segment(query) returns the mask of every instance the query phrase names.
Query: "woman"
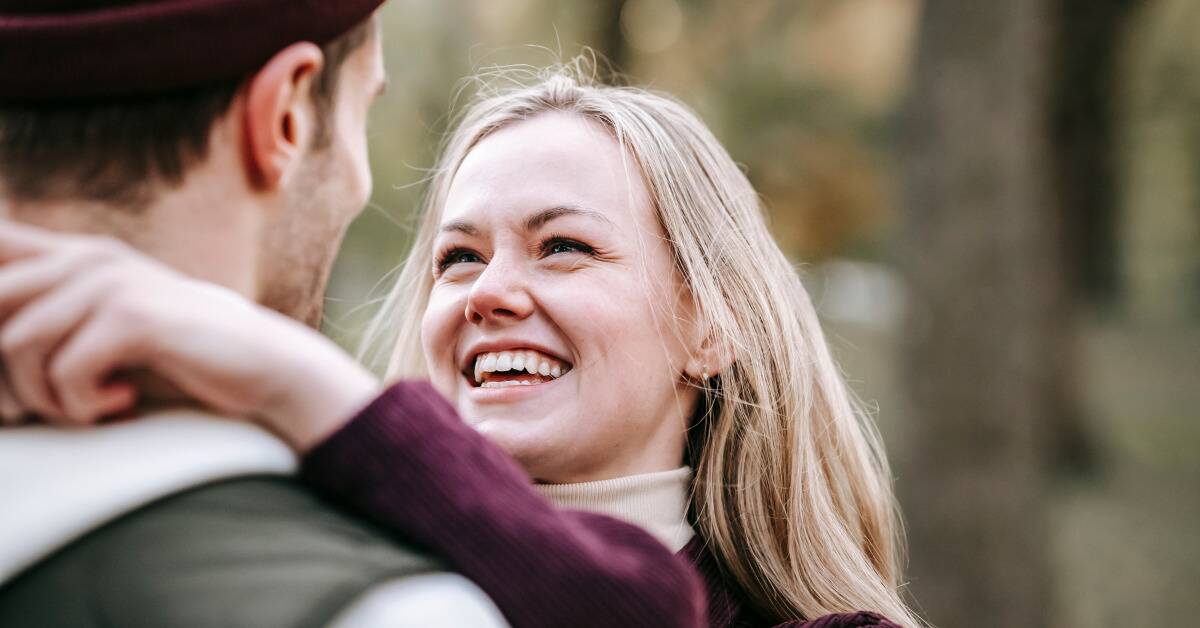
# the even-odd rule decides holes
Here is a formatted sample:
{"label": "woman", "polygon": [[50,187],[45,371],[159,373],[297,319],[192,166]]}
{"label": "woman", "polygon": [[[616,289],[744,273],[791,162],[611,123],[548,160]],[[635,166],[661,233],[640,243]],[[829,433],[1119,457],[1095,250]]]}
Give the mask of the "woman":
{"label": "woman", "polygon": [[[431,182],[421,227],[403,274],[368,336],[373,348],[389,347],[387,378],[427,378],[465,420],[418,384],[400,382],[354,416],[295,421],[296,399],[311,399],[316,386],[362,389],[362,379],[331,358],[323,384],[282,375],[295,372],[270,347],[317,342],[271,316],[257,314],[237,337],[246,357],[234,365],[205,363],[203,352],[162,359],[164,375],[201,401],[224,408],[248,369],[257,381],[279,372],[263,399],[245,408],[304,452],[306,478],[375,520],[437,551],[489,593],[514,624],[577,625],[621,608],[628,621],[661,625],[646,613],[690,614],[707,603],[710,626],[892,625],[866,608],[905,625],[919,625],[898,596],[898,535],[887,467],[876,436],[837,372],[799,277],[766,230],[758,197],[740,170],[696,116],[676,101],[640,90],[593,85],[577,66],[548,72],[531,86],[480,95],[451,135]],[[606,513],[639,525],[662,544],[608,519],[553,509],[529,488],[527,476],[550,502]],[[131,389],[108,386],[104,413],[78,411],[76,418],[90,419],[132,403]],[[661,557],[663,544],[698,568],[706,592]],[[182,279],[166,278],[175,310],[188,300]],[[240,375],[197,382],[189,373],[225,370]],[[530,609],[526,590],[539,590],[547,606]],[[672,607],[652,603],[663,596],[683,600]],[[148,316],[170,317],[172,308],[156,307]],[[524,477],[492,443],[520,463]],[[229,308],[246,317],[244,303]]]}

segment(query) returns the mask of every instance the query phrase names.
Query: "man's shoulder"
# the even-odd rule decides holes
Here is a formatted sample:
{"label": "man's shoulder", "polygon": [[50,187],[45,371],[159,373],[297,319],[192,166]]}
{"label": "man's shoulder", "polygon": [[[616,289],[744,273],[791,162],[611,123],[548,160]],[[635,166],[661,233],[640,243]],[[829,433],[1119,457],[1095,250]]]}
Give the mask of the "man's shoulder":
{"label": "man's shoulder", "polygon": [[[372,585],[390,578],[439,569],[435,560],[394,543],[387,533],[332,506],[290,478],[264,477],[230,480],[197,488],[155,502],[105,525],[43,562],[0,590],[0,626],[101,625],[71,621],[68,617],[103,618],[104,625],[141,626],[320,626]],[[53,609],[65,619],[60,624],[34,619],[30,612]]]}
{"label": "man's shoulder", "polygon": [[0,430],[0,493],[5,499],[5,516],[0,518],[0,538],[20,541],[0,544],[0,583],[105,523],[169,495],[229,478],[260,475],[291,475],[297,462],[287,446],[270,434],[248,423],[223,419],[197,411],[160,412],[141,419],[84,430],[66,430],[40,426]]}
{"label": "man's shoulder", "polygon": [[[431,564],[429,560],[399,546],[389,533],[323,499],[294,478],[264,476],[233,479],[196,488],[161,500],[131,514],[100,532],[101,536],[112,536],[117,545],[193,554],[202,549],[205,556],[238,560],[239,556],[270,559],[281,566],[292,560],[306,563],[317,557],[327,566],[346,561],[358,564],[367,559],[380,568],[394,570],[399,562],[417,569]],[[299,556],[291,556],[293,548],[303,548]]]}

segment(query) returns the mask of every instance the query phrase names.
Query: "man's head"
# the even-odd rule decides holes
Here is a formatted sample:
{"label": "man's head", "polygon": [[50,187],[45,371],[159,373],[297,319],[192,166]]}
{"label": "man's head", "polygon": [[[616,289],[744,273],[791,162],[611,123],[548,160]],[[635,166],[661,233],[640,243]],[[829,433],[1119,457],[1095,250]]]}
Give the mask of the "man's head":
{"label": "man's head", "polygon": [[[315,3],[263,0],[245,6],[278,5],[279,21],[259,25],[246,36],[276,41],[231,46],[233,59],[210,45],[212,60],[163,37],[131,60],[124,73],[97,79],[94,71],[72,67],[47,80],[32,61],[27,71],[12,67],[0,71],[2,82],[22,89],[0,93],[0,210],[17,219],[62,229],[112,233],[191,273],[232,286],[289,315],[314,321],[332,260],[347,224],[365,203],[371,188],[365,133],[367,109],[384,82],[374,7],[381,1],[355,0],[357,14]],[[215,32],[249,28],[230,3],[210,0],[135,1],[63,0],[0,0],[0,51],[46,47],[63,31],[76,34],[78,50],[64,58],[85,65],[93,56],[121,56],[125,44],[76,32],[99,15],[144,30],[151,39],[160,34],[142,13],[211,10],[206,16]],[[203,15],[181,16],[194,25]],[[228,66],[215,77],[212,66]],[[64,23],[48,29],[46,21]]]}

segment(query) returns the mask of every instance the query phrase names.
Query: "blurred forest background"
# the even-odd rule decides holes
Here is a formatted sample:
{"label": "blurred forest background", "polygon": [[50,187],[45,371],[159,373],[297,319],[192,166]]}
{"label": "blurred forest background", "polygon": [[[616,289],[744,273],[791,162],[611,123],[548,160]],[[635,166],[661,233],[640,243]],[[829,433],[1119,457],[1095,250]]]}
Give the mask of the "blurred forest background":
{"label": "blurred forest background", "polygon": [[376,192],[371,206],[351,229],[331,286],[327,332],[351,347],[388,272],[404,258],[425,173],[447,123],[458,80],[489,65],[516,63],[544,65],[592,46],[639,84],[673,93],[695,108],[744,167],[766,201],[774,234],[802,269],[848,377],[875,410],[889,447],[910,538],[909,589],[921,613],[937,626],[1151,626],[1188,624],[1200,614],[1200,185],[1200,1],[1174,0],[392,0],[384,12],[390,90],[374,112],[371,134]]}

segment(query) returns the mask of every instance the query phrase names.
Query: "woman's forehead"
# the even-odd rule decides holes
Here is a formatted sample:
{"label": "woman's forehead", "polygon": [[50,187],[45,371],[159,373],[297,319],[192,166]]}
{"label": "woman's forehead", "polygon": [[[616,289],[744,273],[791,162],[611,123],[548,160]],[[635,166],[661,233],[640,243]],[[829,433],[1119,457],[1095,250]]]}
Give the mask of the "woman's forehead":
{"label": "woman's forehead", "polygon": [[441,222],[468,221],[525,220],[529,212],[558,207],[576,207],[606,214],[609,220],[616,224],[651,220],[649,194],[633,159],[602,126],[576,114],[553,113],[543,114],[498,130],[477,144],[463,161],[452,182]]}

